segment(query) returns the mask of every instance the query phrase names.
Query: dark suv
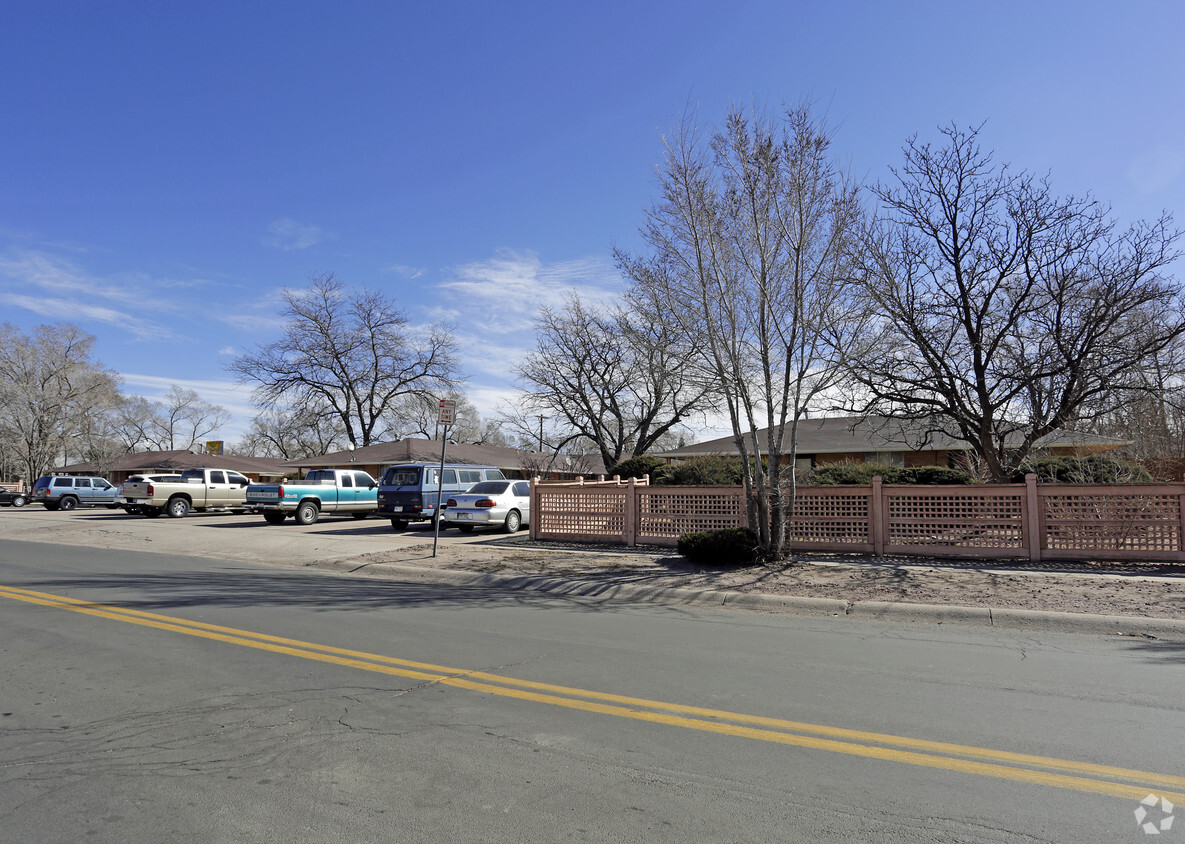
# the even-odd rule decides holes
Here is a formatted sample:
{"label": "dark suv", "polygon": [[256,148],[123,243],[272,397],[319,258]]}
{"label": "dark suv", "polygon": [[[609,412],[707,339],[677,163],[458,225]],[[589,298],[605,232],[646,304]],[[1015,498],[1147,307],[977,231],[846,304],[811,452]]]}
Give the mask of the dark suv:
{"label": "dark suv", "polygon": [[80,506],[89,506],[102,505],[112,508],[116,506],[116,498],[117,488],[103,478],[90,476],[43,476],[36,481],[30,493],[30,501],[34,503],[42,503],[47,510],[72,510]]}

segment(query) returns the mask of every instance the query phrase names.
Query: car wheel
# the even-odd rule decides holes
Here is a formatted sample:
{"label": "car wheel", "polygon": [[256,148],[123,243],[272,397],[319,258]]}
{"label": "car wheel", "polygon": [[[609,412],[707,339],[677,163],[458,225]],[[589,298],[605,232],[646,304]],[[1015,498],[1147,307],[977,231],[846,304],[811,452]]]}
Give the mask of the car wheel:
{"label": "car wheel", "polygon": [[282,512],[273,512],[269,511],[263,513],[264,519],[268,524],[277,525],[282,524],[285,520],[286,514]]}
{"label": "car wheel", "polygon": [[14,497],[11,503],[13,507],[23,507],[27,503],[27,499],[23,495],[19,495]]}
{"label": "car wheel", "polygon": [[295,514],[295,521],[301,525],[311,525],[316,523],[319,517],[319,509],[316,504],[309,502],[303,502],[298,507]]}
{"label": "car wheel", "polygon": [[507,515],[504,524],[504,531],[507,533],[514,533],[518,531],[521,525],[521,516],[517,510],[511,510]]}
{"label": "car wheel", "polygon": [[62,511],[70,511],[75,509],[78,505],[78,500],[70,496],[63,496],[60,500],[58,506]]}
{"label": "car wheel", "polygon": [[367,518],[371,514],[368,512],[362,511],[364,512],[355,512],[350,515],[356,520],[362,520]]}
{"label": "car wheel", "polygon": [[186,516],[190,509],[190,502],[186,499],[182,497],[175,497],[168,502],[167,507],[168,515],[172,518],[181,518]]}
{"label": "car wheel", "polygon": [[465,524],[463,525],[458,525],[458,529],[463,533],[471,533],[474,529],[474,525]]}
{"label": "car wheel", "polygon": [[408,526],[407,520],[391,518],[391,525],[393,530],[404,531]]}

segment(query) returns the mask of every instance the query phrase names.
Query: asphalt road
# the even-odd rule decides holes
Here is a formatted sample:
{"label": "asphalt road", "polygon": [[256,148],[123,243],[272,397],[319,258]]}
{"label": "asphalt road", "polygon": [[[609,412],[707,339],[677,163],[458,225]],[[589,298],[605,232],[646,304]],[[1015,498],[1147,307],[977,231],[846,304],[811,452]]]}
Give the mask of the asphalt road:
{"label": "asphalt road", "polygon": [[[1185,805],[1185,643],[715,611],[348,577],[292,567],[210,558],[0,539],[0,841],[804,841],[1116,841],[1141,835],[1134,812],[1151,792]],[[1157,824],[1166,816],[1160,804],[1144,811]]]}

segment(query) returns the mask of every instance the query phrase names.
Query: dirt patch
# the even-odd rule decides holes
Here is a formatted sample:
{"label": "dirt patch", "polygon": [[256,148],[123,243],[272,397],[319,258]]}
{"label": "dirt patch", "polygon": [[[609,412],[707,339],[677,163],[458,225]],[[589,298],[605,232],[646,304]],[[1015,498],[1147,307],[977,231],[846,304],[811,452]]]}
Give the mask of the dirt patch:
{"label": "dirt patch", "polygon": [[787,563],[732,569],[694,567],[670,551],[627,551],[618,547],[584,546],[559,543],[532,543],[524,536],[471,545],[441,547],[432,559],[430,544],[357,557],[358,564],[391,563],[487,573],[545,575],[605,583],[694,588],[859,601],[881,601],[1176,619],[1185,619],[1185,566],[1148,563],[1063,563],[1030,567],[1001,561],[886,558],[881,560],[844,555],[800,555]]}

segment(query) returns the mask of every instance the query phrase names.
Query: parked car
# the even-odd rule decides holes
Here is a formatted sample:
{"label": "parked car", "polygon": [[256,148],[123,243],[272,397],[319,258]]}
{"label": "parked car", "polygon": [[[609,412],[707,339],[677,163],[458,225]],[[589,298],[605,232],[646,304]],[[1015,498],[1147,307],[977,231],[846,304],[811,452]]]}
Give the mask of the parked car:
{"label": "parked car", "polygon": [[43,476],[36,481],[30,493],[30,501],[43,504],[47,510],[72,510],[80,506],[105,506],[112,509],[116,507],[116,487],[103,478],[91,476]]}
{"label": "parked car", "polygon": [[442,517],[445,522],[466,533],[478,526],[500,526],[506,533],[514,533],[524,524],[529,524],[530,512],[530,483],[526,481],[483,481],[470,487],[465,494],[451,496],[447,501]]}
{"label": "parked car", "polygon": [[375,512],[377,499],[377,483],[367,472],[344,469],[317,469],[310,472],[302,481],[273,484],[254,483],[248,486],[246,494],[246,505],[263,514],[266,523],[280,525],[290,513],[298,525],[309,525],[316,523],[322,513],[350,514],[354,519],[364,519]]}
{"label": "parked car", "polygon": [[390,466],[385,470],[379,483],[377,499],[377,511],[380,517],[389,517],[393,530],[405,529],[410,521],[433,520],[438,512],[437,504],[451,495],[464,493],[476,482],[499,480],[506,478],[498,468],[489,465],[445,464],[442,477],[440,464],[408,463]]}
{"label": "parked car", "polygon": [[148,482],[152,483],[173,482],[178,482],[182,479],[179,474],[165,473],[157,474],[135,474],[128,477],[117,489],[117,504],[123,508],[128,514],[139,515],[142,511],[140,505],[129,502],[125,495],[125,484]]}
{"label": "parked car", "polygon": [[127,482],[124,489],[128,503],[139,507],[145,518],[156,518],[166,512],[173,518],[182,518],[191,511],[204,512],[209,510],[245,512],[249,509],[246,504],[246,490],[250,483],[246,476],[230,470],[206,468],[194,468],[183,471],[178,481],[150,482]]}
{"label": "parked car", "polygon": [[19,492],[4,490],[0,490],[0,506],[4,506],[23,507],[28,501],[28,495],[23,492]]}

